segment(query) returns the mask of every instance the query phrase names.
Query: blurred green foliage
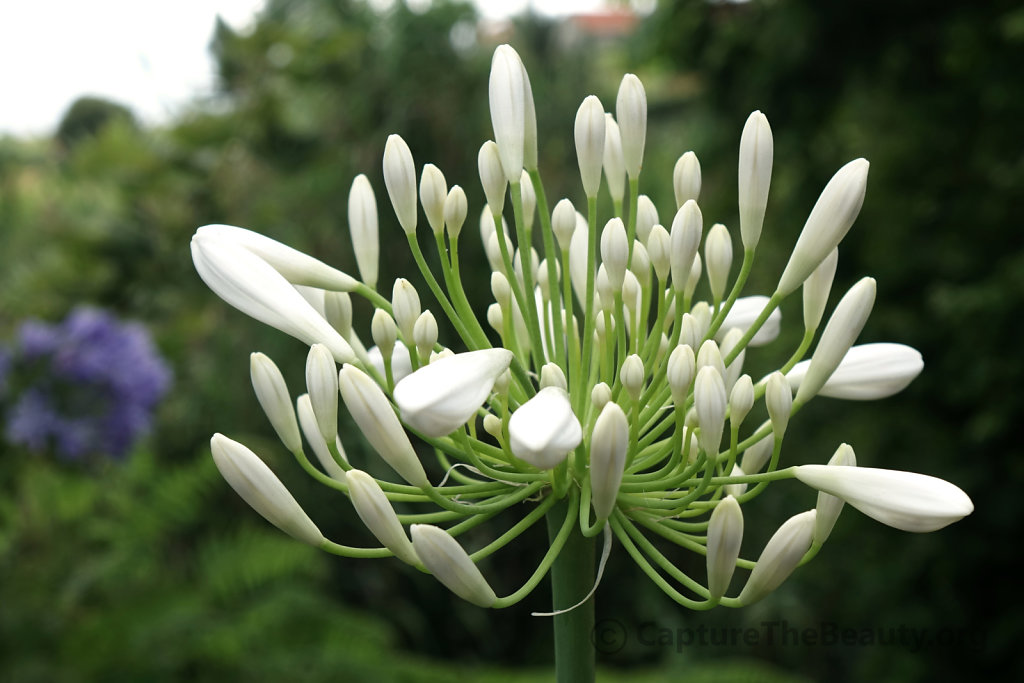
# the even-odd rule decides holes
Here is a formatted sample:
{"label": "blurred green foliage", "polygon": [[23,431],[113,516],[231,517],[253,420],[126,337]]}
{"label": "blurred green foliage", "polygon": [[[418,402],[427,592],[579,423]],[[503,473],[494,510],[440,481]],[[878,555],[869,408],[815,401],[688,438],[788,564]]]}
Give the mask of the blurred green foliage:
{"label": "blurred green foliage", "polygon": [[[83,300],[147,322],[176,370],[175,390],[147,447],[125,466],[80,470],[5,450],[0,464],[0,679],[23,681],[132,680],[534,680],[550,663],[551,624],[528,615],[548,600],[543,588],[524,607],[493,614],[464,604],[428,578],[395,563],[327,558],[292,542],[264,524],[222,484],[207,455],[208,436],[220,429],[259,451],[330,536],[355,544],[372,542],[349,506],[305,480],[277,447],[249,387],[247,353],[260,349],[277,359],[294,387],[302,380],[303,346],[232,311],[207,291],[193,271],[186,243],[198,225],[220,222],[251,227],[354,273],[344,208],[353,176],[365,171],[377,192],[383,236],[381,282],[416,271],[387,205],[379,166],[385,138],[394,131],[408,140],[418,164],[433,162],[468,191],[472,229],[483,201],[476,177],[477,145],[490,136],[486,91],[491,39],[476,32],[472,8],[444,0],[416,13],[401,3],[381,14],[354,0],[272,0],[251,33],[218,26],[213,47],[220,69],[220,97],[162,129],[142,129],[117,104],[86,101],[69,112],[55,140],[0,140],[0,334],[28,315],[55,320]],[[823,400],[807,408],[789,430],[801,462],[824,462],[842,439],[854,444],[860,463],[927,472],[959,483],[977,501],[974,516],[938,534],[908,537],[847,510],[822,554],[768,600],[748,610],[691,614],[678,608],[615,551],[598,596],[598,617],[618,620],[633,634],[645,622],[664,628],[754,626],[781,618],[802,628],[828,622],[850,627],[907,626],[961,634],[963,642],[917,651],[904,647],[649,647],[632,638],[620,652],[604,655],[607,680],[795,680],[779,670],[816,680],[952,680],[986,673],[1012,679],[1023,621],[1006,608],[1020,601],[1018,585],[996,579],[996,567],[1012,567],[1021,504],[1011,484],[1024,476],[1013,436],[1024,366],[1007,347],[1022,332],[1017,310],[1024,295],[1024,250],[1016,222],[1024,210],[1019,63],[1024,63],[1024,10],[1007,0],[986,3],[776,0],[741,3],[664,2],[631,39],[572,42],[558,26],[527,18],[508,36],[527,64],[538,105],[542,166],[551,206],[562,196],[580,200],[571,130],[577,104],[592,91],[611,110],[621,72],[637,70],[647,87],[651,116],[643,186],[669,222],[673,205],[670,170],[679,154],[693,148],[702,160],[704,217],[736,226],[735,165],[740,129],[749,110],[762,109],[772,122],[776,148],[771,200],[751,287],[768,291],[820,189],[837,167],[860,155],[873,162],[863,215],[843,245],[833,300],[863,273],[879,279],[879,304],[862,339],[908,343],[923,351],[927,370],[903,395],[874,405]],[[749,522],[752,549],[789,514],[813,505],[813,491],[778,483],[778,495],[763,496]],[[526,548],[486,568],[498,588],[518,585],[539,553]],[[471,300],[481,312],[488,302],[486,262],[463,264]],[[463,255],[482,253],[476,230],[466,229]],[[364,445],[346,439],[351,458],[370,463]],[[679,566],[702,574],[700,559],[679,552]],[[770,351],[748,362],[767,370],[776,359]],[[798,321],[799,303],[783,313]]]}

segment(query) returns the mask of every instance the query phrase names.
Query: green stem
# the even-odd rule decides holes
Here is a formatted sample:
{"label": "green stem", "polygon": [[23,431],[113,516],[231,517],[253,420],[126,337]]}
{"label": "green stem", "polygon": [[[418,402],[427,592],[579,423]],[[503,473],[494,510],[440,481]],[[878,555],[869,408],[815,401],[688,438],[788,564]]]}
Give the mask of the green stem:
{"label": "green stem", "polygon": [[[585,603],[567,612],[554,616],[554,628],[556,679],[558,683],[592,683],[595,679],[595,651],[592,641],[594,626],[594,600],[588,599]],[[567,609],[579,603],[592,588],[595,578],[594,552],[595,540],[583,536],[577,525],[573,525],[565,544],[551,568],[553,611]],[[560,500],[547,514],[548,536],[554,541],[567,514],[567,506],[578,504],[578,497]]]}

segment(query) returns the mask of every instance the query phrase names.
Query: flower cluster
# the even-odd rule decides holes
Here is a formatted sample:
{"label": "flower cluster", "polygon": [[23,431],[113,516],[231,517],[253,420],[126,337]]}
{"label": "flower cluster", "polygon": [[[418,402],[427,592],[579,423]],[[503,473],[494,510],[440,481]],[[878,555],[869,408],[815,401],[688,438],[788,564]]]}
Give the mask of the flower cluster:
{"label": "flower cluster", "polygon": [[62,323],[51,324],[32,319],[21,324],[11,348],[0,350],[0,405],[4,406],[5,437],[8,441],[36,452],[51,450],[63,459],[75,460],[90,455],[124,456],[151,424],[154,408],[170,387],[171,372],[154,347],[147,330],[138,324],[121,322],[107,312],[94,308],[80,307],[71,312]]}
{"label": "flower cluster", "polygon": [[[262,460],[245,446],[219,434],[212,438],[212,455],[225,478],[254,509],[290,535],[327,551],[351,557],[395,556],[434,575],[457,595],[480,606],[503,607],[521,600],[542,579],[572,535],[614,537],[668,596],[687,607],[740,606],[761,599],[822,547],[845,503],[889,526],[916,532],[936,530],[972,512],[972,501],[956,486],[925,475],[858,467],[852,448],[843,443],[826,464],[785,464],[784,438],[791,417],[816,395],[853,399],[881,399],[902,390],[924,367],[919,352],[899,344],[854,345],[875,302],[876,283],[866,276],[843,295],[820,332],[836,268],[839,244],[856,219],[865,195],[868,161],[850,161],[824,186],[772,294],[741,297],[762,235],[773,163],[772,131],[763,113],[751,113],[741,134],[738,176],[740,265],[734,274],[734,232],[717,222],[707,229],[699,204],[701,166],[692,151],[682,155],[674,169],[675,206],[669,212],[638,191],[646,134],[647,95],[636,75],[624,76],[612,114],[592,95],[578,108],[574,133],[584,199],[579,208],[564,198],[550,211],[537,164],[537,129],[530,80],[515,50],[503,45],[494,53],[489,88],[494,137],[478,150],[479,175],[486,201],[479,222],[495,300],[481,323],[467,301],[460,276],[459,237],[468,213],[467,195],[430,163],[418,170],[402,137],[388,137],[383,156],[384,183],[395,214],[438,309],[460,336],[455,350],[439,344],[437,320],[409,280],[396,280],[389,299],[377,291],[379,242],[376,197],[366,176],[356,177],[349,196],[349,226],[360,277],[353,277],[260,234],[218,224],[199,228],[191,243],[199,276],[228,304],[309,344],[305,392],[294,401],[276,365],[262,353],[251,356],[252,386],[282,442],[312,477],[345,494],[382,548],[355,548],[328,541]],[[819,491],[817,506],[784,522],[753,559],[743,559],[743,505],[776,480],[794,478]],[[545,516],[559,512],[550,547],[520,590],[498,597],[476,564]],[[781,369],[757,380],[744,373],[745,354],[778,338],[781,302],[801,291],[804,338]],[[338,431],[339,398],[366,439],[399,480],[377,480],[348,462]],[[486,546],[469,553],[456,537],[509,507],[526,510],[521,519]],[[666,558],[654,538],[706,556],[706,576],[690,577]],[[374,305],[368,349],[353,323],[350,295],[362,296]],[[416,239],[421,207],[439,252],[439,275],[429,268]],[[611,196],[613,215],[599,221],[597,199],[603,185]],[[408,434],[412,433],[432,450],[436,467],[424,462]],[[736,568],[750,571],[737,594],[729,595]],[[306,458],[303,437],[322,468]],[[505,222],[508,202],[515,230]]]}

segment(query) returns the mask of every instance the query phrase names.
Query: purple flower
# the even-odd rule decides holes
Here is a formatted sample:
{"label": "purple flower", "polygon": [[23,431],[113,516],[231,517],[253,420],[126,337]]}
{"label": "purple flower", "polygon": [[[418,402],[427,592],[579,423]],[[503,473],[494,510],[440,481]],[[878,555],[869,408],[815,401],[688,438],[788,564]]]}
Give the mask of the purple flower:
{"label": "purple flower", "polygon": [[37,452],[52,449],[61,457],[74,460],[94,453],[122,457],[149,427],[155,407],[170,386],[171,372],[154,347],[146,329],[139,324],[121,322],[108,312],[93,308],[77,308],[62,323],[50,324],[35,320],[25,321],[19,328],[13,348],[0,354],[0,399],[6,394],[5,433],[8,440]]}

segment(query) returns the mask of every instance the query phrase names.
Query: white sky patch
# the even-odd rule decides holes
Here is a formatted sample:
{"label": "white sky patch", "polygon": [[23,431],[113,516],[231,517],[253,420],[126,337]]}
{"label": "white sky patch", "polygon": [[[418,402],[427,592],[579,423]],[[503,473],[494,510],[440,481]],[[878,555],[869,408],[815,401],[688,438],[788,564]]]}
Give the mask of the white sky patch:
{"label": "white sky patch", "polygon": [[[209,50],[217,15],[238,30],[250,25],[265,0],[1,0],[0,13],[0,135],[46,135],[53,132],[70,103],[82,95],[96,95],[127,105],[145,123],[165,122],[191,102],[213,92],[216,69]],[[485,19],[505,18],[530,9],[547,17],[592,11],[607,4],[601,0],[474,0]],[[430,0],[415,0],[422,5]]]}

